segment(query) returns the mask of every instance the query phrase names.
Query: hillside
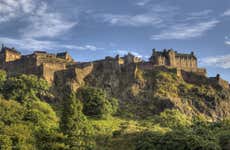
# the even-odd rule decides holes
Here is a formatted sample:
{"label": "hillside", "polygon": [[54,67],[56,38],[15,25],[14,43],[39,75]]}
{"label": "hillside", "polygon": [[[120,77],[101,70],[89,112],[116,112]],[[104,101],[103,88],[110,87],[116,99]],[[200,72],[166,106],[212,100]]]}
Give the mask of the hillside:
{"label": "hillside", "polygon": [[[31,74],[19,72],[15,73],[8,70],[6,65],[4,70],[0,70],[0,149],[7,150],[15,149],[20,150],[48,150],[140,150],[176,150],[229,150],[230,144],[230,89],[227,81],[221,79],[220,75],[210,78],[206,76],[206,69],[195,67],[196,59],[193,53],[188,55],[178,54],[180,62],[183,57],[190,58],[185,62],[177,65],[181,67],[170,66],[176,61],[164,61],[170,64],[160,65],[154,64],[153,60],[149,62],[145,62],[129,54],[123,57],[116,56],[115,58],[110,57],[97,61],[85,63],[75,63],[68,57],[72,61],[67,63],[65,60],[57,70],[54,62],[50,63],[48,56],[58,60],[57,56],[39,52],[35,54],[27,56],[23,56],[23,63],[27,64],[27,57],[31,59],[35,57],[39,58],[39,65],[33,59],[34,68],[37,72]],[[167,53],[160,53],[162,56],[170,54],[174,51],[169,50]],[[15,62],[7,64],[13,67],[20,59]],[[45,64],[40,56],[46,60]],[[160,55],[159,59],[163,59]]]}
{"label": "hillside", "polygon": [[[134,64],[123,66],[118,69],[114,69],[110,64],[103,65],[103,63],[98,64],[94,64],[93,70],[89,74],[85,75],[86,71],[82,73],[78,72],[78,76],[68,76],[63,82],[57,83],[56,87],[61,87],[61,85],[70,81],[73,86],[77,88],[84,86],[90,86],[105,89],[110,96],[116,97],[119,101],[120,107],[119,112],[121,116],[136,118],[145,118],[153,115],[158,114],[166,109],[177,109],[189,116],[200,115],[202,114],[214,121],[229,116],[230,110],[230,89],[223,86],[213,79],[190,72],[184,72],[180,76],[175,68],[165,67],[156,67],[150,70],[143,69]],[[58,79],[65,78],[63,77],[59,77]]]}

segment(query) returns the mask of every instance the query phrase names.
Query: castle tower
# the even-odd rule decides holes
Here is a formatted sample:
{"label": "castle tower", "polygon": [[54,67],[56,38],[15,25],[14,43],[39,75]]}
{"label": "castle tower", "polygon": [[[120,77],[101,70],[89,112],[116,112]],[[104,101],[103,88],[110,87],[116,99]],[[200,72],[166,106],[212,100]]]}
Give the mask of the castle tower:
{"label": "castle tower", "polygon": [[21,53],[16,50],[17,49],[11,48],[9,48],[5,47],[2,43],[2,46],[0,54],[0,58],[1,64],[2,64],[13,61],[17,60],[21,58]]}
{"label": "castle tower", "polygon": [[70,56],[68,52],[63,52],[61,53],[57,53],[56,57],[59,58],[64,59],[69,62],[73,62],[74,61],[72,57]]}
{"label": "castle tower", "polygon": [[167,54],[168,54],[168,60],[169,66],[176,66],[176,54],[174,50],[170,49]]}

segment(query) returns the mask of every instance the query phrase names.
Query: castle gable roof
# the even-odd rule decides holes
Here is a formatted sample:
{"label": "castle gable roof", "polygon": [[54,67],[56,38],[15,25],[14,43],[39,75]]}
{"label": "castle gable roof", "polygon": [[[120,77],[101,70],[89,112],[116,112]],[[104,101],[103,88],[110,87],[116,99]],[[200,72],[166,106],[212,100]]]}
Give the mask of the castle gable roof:
{"label": "castle gable roof", "polygon": [[9,51],[14,53],[21,54],[20,52],[13,48],[3,47],[2,46],[1,52]]}
{"label": "castle gable roof", "polygon": [[57,53],[57,57],[58,55],[59,57],[68,55],[68,52],[60,52],[62,53]]}

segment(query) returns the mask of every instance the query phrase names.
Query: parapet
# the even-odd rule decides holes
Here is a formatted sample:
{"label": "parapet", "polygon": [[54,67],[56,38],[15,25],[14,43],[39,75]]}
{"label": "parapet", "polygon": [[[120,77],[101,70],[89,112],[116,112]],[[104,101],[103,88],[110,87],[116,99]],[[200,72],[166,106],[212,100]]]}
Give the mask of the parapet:
{"label": "parapet", "polygon": [[69,62],[73,62],[74,61],[72,57],[67,53],[69,52],[60,52],[62,53],[57,53],[56,57],[59,58],[60,58],[64,59]]}
{"label": "parapet", "polygon": [[220,77],[220,74],[217,74],[216,77],[211,77],[209,78],[211,81],[212,82],[219,85],[220,86],[224,88],[229,89],[230,88],[229,83],[229,82],[225,80]]}

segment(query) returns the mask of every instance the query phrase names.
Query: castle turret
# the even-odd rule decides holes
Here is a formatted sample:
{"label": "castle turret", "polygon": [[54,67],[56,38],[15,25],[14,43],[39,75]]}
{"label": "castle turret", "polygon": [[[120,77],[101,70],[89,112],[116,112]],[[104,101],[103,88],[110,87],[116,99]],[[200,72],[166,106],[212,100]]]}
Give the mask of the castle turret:
{"label": "castle turret", "polygon": [[175,51],[172,50],[174,49],[170,49],[167,54],[168,54],[168,60],[169,66],[176,66],[176,56]]}
{"label": "castle turret", "polygon": [[57,53],[56,57],[57,55],[57,59],[58,58],[64,59],[69,62],[73,62],[74,61],[72,57],[67,53],[69,52],[63,52],[61,53]]}
{"label": "castle turret", "polygon": [[1,64],[2,64],[13,61],[17,60],[21,58],[21,53],[19,52],[14,48],[10,48],[6,47],[2,44],[2,46],[0,54],[0,58]]}

